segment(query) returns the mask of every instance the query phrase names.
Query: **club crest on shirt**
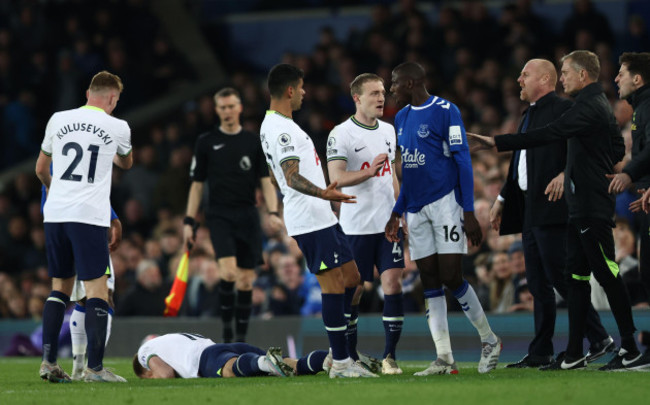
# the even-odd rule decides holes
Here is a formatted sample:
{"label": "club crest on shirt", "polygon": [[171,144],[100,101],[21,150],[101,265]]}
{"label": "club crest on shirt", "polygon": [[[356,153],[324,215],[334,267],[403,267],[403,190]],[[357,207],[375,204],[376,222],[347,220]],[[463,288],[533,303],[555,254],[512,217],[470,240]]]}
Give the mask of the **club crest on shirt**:
{"label": "club crest on shirt", "polygon": [[246,171],[250,170],[251,166],[251,161],[249,157],[245,155],[245,156],[242,157],[239,164],[241,169],[245,171]]}
{"label": "club crest on shirt", "polygon": [[278,137],[278,141],[282,146],[286,146],[290,143],[291,139],[291,138],[288,133],[283,133]]}
{"label": "club crest on shirt", "polygon": [[428,124],[421,124],[417,132],[418,136],[422,138],[426,138],[429,134]]}
{"label": "club crest on shirt", "polygon": [[402,136],[403,133],[403,129],[404,128],[400,127],[397,135],[398,137]]}

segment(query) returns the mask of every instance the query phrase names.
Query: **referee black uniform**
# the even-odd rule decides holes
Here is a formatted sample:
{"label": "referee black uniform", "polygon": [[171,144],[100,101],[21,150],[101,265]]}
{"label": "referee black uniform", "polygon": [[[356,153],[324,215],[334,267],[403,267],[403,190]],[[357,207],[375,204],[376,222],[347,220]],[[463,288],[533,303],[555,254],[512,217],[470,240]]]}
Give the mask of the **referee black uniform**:
{"label": "referee black uniform", "polygon": [[[218,125],[213,130],[200,136],[197,141],[189,177],[194,182],[208,182],[208,206],[206,210],[206,220],[217,259],[235,256],[238,269],[253,269],[261,262],[262,234],[259,215],[256,206],[256,190],[260,185],[260,179],[269,176],[268,168],[263,153],[258,135],[242,129],[238,134],[227,134],[220,130]],[[225,342],[232,339],[232,318],[234,313],[236,320],[236,330],[237,340],[244,340],[251,309],[251,291],[238,291],[235,306],[234,283],[221,279],[219,290]]]}

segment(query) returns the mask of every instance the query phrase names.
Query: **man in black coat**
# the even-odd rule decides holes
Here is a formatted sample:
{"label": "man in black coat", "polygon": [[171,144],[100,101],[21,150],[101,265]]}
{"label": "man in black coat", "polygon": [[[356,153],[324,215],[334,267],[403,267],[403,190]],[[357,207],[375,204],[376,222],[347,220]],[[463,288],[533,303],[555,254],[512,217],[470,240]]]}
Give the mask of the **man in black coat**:
{"label": "man in black coat", "polygon": [[[628,101],[634,110],[632,125],[632,158],[623,169],[621,173],[608,175],[612,180],[608,190],[613,193],[619,193],[623,191],[634,183],[634,188],[650,190],[650,53],[638,53],[626,52],[619,57],[620,69],[615,80],[619,88],[619,97]],[[650,213],[640,213],[639,236],[640,243],[639,266],[641,278],[646,294],[650,299]],[[640,211],[640,199],[630,205],[633,211]],[[644,355],[645,363],[650,365],[650,349]]]}
{"label": "man in black coat", "polygon": [[624,154],[624,144],[610,105],[601,87],[597,82],[600,71],[600,65],[597,55],[589,51],[577,50],[563,57],[560,79],[566,93],[575,97],[575,104],[556,120],[541,128],[529,131],[523,137],[519,134],[508,134],[491,138],[478,135],[472,137],[485,147],[497,146],[499,151],[536,147],[560,140],[567,140],[567,164],[565,170],[564,190],[569,212],[569,222],[567,240],[567,261],[565,275],[569,285],[568,303],[569,313],[569,340],[565,356],[561,356],[546,369],[562,370],[586,368],[587,359],[583,354],[583,339],[590,302],[590,278],[592,273],[604,288],[621,336],[621,350],[602,370],[614,370],[629,369],[641,356],[634,339],[635,328],[630,303],[616,263],[612,230],[615,204],[615,197],[608,192],[609,182],[605,175],[612,173],[614,164],[621,160]]}
{"label": "man in black coat", "polygon": [[[529,289],[534,298],[535,337],[530,343],[527,355],[519,361],[506,367],[512,368],[540,367],[552,363],[554,350],[552,341],[556,317],[555,289],[566,299],[568,287],[562,274],[566,261],[566,242],[568,211],[563,196],[564,169],[566,165],[566,140],[560,140],[549,144],[526,150],[518,150],[513,154],[506,182],[490,213],[490,220],[494,229],[503,235],[521,232],[526,266],[526,275]],[[526,63],[518,79],[521,89],[520,98],[531,104],[524,114],[518,129],[519,133],[542,127],[560,116],[574,104],[570,101],[557,96],[554,91],[557,81],[557,74],[554,66],[549,60],[533,59]],[[588,312],[586,333],[591,345],[586,361],[593,361],[614,349],[615,343],[602,326],[598,314],[590,304]]]}

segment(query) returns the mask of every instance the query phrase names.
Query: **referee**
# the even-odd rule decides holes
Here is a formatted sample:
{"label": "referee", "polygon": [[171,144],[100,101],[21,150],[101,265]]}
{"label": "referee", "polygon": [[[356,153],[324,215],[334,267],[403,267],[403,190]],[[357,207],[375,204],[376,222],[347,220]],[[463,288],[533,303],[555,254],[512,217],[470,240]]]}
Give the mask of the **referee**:
{"label": "referee", "polygon": [[[193,227],[202,196],[205,180],[209,182],[209,194],[206,218],[217,260],[222,271],[222,278],[219,287],[224,342],[245,341],[251,310],[252,286],[256,277],[255,268],[261,261],[261,232],[260,220],[256,206],[256,189],[260,184],[269,214],[271,230],[280,230],[284,225],[278,214],[278,203],[275,189],[271,182],[258,135],[242,129],[240,122],[242,107],[240,94],[234,88],[223,88],[214,95],[216,110],[221,124],[198,138],[190,172],[192,183],[189,193],[186,215],[184,222],[184,246],[194,242]],[[234,314],[236,328],[233,334],[232,318]]]}

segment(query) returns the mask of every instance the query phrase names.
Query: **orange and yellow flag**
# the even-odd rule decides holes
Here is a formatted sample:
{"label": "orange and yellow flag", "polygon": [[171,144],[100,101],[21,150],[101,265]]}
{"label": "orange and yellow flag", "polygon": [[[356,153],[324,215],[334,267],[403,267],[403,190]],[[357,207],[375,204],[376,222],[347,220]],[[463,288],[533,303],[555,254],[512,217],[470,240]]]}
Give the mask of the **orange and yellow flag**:
{"label": "orange and yellow flag", "polygon": [[185,251],[179,263],[175,278],[169,294],[165,299],[166,306],[164,312],[164,317],[173,317],[177,316],[185,295],[187,285],[189,261],[189,251]]}

